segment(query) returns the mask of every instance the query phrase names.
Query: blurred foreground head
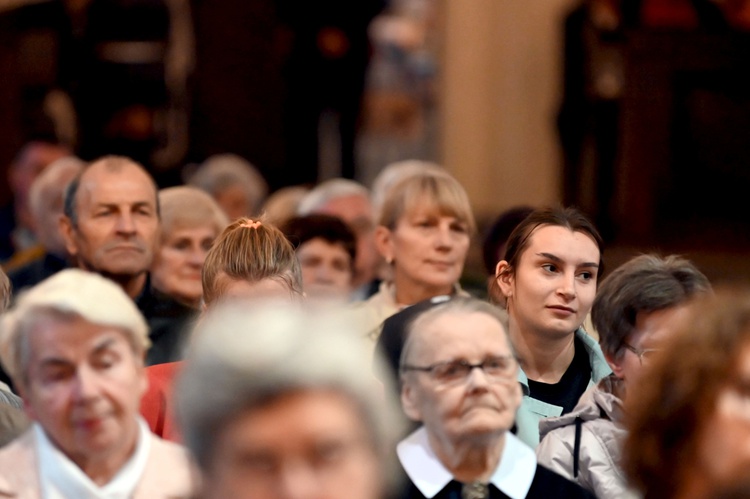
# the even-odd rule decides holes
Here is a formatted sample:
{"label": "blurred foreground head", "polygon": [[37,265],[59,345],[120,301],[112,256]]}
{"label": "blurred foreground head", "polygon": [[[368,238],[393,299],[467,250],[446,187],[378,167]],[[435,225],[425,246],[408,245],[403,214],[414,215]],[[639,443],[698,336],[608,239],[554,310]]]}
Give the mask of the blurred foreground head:
{"label": "blurred foreground head", "polygon": [[211,310],[195,332],[194,341],[176,390],[178,416],[186,443],[194,454],[203,474],[203,497],[265,498],[288,497],[317,497],[354,499],[383,497],[394,474],[387,467],[387,459],[402,428],[390,386],[381,387],[371,373],[368,351],[346,323],[331,315],[318,315],[278,303],[265,303],[239,307],[237,303],[229,303]]}
{"label": "blurred foreground head", "polygon": [[624,449],[624,466],[634,486],[642,490],[647,498],[698,498],[713,497],[713,492],[736,480],[750,465],[750,290],[718,290],[714,297],[704,297],[694,304],[688,316],[674,324],[673,335],[643,375],[637,389],[640,396],[631,398],[626,408],[629,418],[630,433]]}

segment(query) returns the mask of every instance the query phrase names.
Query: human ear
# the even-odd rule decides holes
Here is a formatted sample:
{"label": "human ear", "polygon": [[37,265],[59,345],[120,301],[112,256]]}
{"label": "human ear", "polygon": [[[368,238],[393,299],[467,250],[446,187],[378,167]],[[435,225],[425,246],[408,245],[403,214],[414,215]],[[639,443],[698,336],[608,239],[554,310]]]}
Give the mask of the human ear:
{"label": "human ear", "polygon": [[408,418],[414,421],[422,421],[421,410],[419,409],[418,398],[414,389],[406,379],[402,380],[401,401],[402,407],[404,412]]}
{"label": "human ear", "polygon": [[605,352],[604,356],[608,364],[617,378],[623,379],[624,372],[621,363],[623,355],[613,355],[609,353]]}
{"label": "human ear", "polygon": [[387,263],[391,264],[395,258],[393,246],[391,230],[384,226],[381,225],[376,227],[374,237],[377,250]]}
{"label": "human ear", "polygon": [[514,276],[509,263],[505,260],[501,260],[496,266],[495,277],[497,283],[504,297],[509,298],[513,293],[513,288]]}
{"label": "human ear", "polygon": [[61,215],[58,222],[59,230],[64,242],[66,250],[70,256],[77,256],[78,250],[74,236],[75,229],[70,218],[64,215]]}

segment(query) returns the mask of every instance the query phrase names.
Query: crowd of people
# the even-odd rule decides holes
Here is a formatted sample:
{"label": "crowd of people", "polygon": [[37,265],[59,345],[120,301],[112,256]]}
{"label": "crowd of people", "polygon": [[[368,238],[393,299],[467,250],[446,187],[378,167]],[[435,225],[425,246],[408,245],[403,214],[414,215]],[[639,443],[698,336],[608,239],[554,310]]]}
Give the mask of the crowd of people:
{"label": "crowd of people", "polygon": [[489,299],[475,298],[459,284],[477,227],[466,191],[449,172],[437,165],[419,162],[396,163],[385,168],[371,189],[344,178],[267,196],[263,179],[238,157],[215,158],[198,168],[189,184],[160,190],[148,171],[128,157],[106,156],[89,163],[65,156],[42,168],[28,185],[27,246],[5,265],[1,278],[0,355],[5,383],[0,392],[0,495],[29,498],[211,497],[294,498],[671,498],[748,497],[745,473],[750,460],[750,292],[740,289],[716,289],[693,263],[676,255],[643,254],[604,275],[603,240],[587,216],[572,207],[520,208],[500,217],[484,239]]}

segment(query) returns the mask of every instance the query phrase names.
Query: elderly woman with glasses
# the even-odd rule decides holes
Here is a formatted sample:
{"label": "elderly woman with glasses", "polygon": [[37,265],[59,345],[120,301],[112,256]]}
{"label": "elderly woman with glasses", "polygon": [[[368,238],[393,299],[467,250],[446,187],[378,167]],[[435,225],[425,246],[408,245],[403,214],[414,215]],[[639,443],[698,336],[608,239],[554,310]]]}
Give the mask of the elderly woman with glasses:
{"label": "elderly woman with glasses", "polygon": [[663,258],[653,255],[640,255],[627,262],[613,272],[601,285],[592,309],[592,318],[600,336],[600,346],[614,373],[586,391],[573,411],[562,416],[545,420],[540,423],[541,442],[537,449],[539,462],[578,483],[598,497],[637,497],[626,485],[623,473],[616,463],[620,463],[621,443],[627,432],[622,425],[623,416],[622,401],[662,343],[671,334],[670,325],[687,312],[689,301],[698,294],[709,292],[710,285],[706,277],[689,261],[675,256]]}
{"label": "elderly woman with glasses", "polygon": [[537,463],[534,451],[510,432],[522,397],[521,387],[517,380],[518,366],[504,324],[504,312],[488,303],[465,297],[456,297],[442,302],[436,301],[406,324],[400,364],[402,406],[408,418],[422,423],[421,427],[398,444],[397,456],[410,481],[401,497],[446,499],[454,497],[487,498],[523,497],[534,498],[558,498],[591,497],[585,490]]}

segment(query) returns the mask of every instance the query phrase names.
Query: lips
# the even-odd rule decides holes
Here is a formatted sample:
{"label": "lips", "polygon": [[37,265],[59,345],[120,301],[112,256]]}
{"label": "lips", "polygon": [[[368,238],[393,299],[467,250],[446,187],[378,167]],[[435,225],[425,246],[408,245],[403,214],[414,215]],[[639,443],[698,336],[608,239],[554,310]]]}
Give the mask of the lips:
{"label": "lips", "polygon": [[426,262],[427,264],[440,269],[448,269],[452,268],[455,264],[454,262],[439,261],[427,260]]}
{"label": "lips", "polygon": [[572,308],[560,305],[551,305],[553,306],[548,306],[546,307],[554,312],[555,312],[563,314],[575,314],[576,310]]}

